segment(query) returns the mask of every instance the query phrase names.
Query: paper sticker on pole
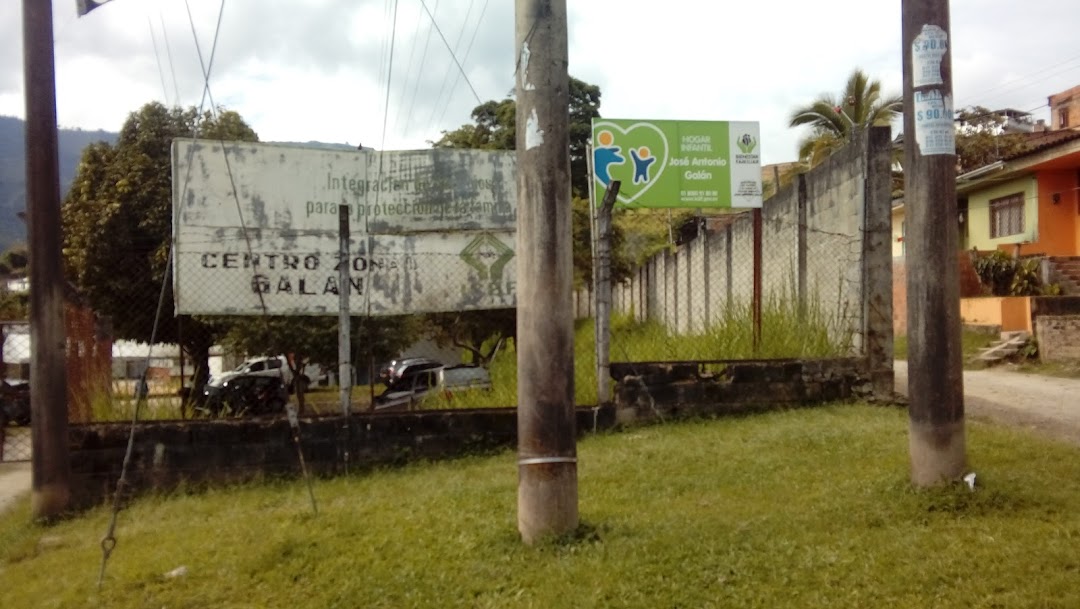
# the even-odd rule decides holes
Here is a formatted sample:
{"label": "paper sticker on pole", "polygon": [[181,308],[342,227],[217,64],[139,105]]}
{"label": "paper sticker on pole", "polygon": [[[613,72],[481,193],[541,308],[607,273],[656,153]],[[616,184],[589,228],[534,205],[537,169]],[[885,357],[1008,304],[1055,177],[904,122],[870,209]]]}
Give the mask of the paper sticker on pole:
{"label": "paper sticker on pole", "polygon": [[952,99],[948,96],[943,96],[941,92],[937,90],[914,92],[915,124],[915,132],[918,149],[922,155],[955,155],[955,138]]}
{"label": "paper sticker on pole", "polygon": [[922,86],[941,85],[943,81],[941,71],[941,64],[948,47],[948,34],[940,26],[927,24],[923,26],[921,32],[915,39],[912,46],[913,78],[913,86],[917,88]]}
{"label": "paper sticker on pole", "polygon": [[684,121],[614,119],[594,119],[592,125],[594,204],[601,201],[611,181],[621,181],[617,204],[625,207],[644,208],[753,208],[762,206],[759,123],[755,122]]}

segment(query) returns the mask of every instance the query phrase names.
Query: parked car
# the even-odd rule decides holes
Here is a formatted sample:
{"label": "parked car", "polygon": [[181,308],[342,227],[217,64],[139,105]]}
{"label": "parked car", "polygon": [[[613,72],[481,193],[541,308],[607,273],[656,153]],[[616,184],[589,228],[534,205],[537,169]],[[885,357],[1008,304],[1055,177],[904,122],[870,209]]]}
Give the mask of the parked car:
{"label": "parked car", "polygon": [[[220,387],[230,379],[242,375],[279,377],[287,388],[290,393],[294,390],[293,374],[285,355],[276,356],[262,356],[246,359],[239,366],[233,370],[211,378],[207,385],[213,387]],[[305,366],[299,378],[298,387],[306,393],[313,379],[318,380],[325,377],[325,371],[318,364],[310,364]]]}
{"label": "parked car", "polygon": [[433,359],[424,357],[412,357],[393,360],[380,369],[380,381],[387,385],[400,379],[405,375],[413,373],[417,371],[430,369],[440,367],[444,365],[443,363]]}
{"label": "parked car", "polygon": [[489,372],[485,368],[469,365],[445,366],[436,362],[435,367],[428,364],[416,364],[413,369],[406,369],[402,375],[389,382],[385,391],[375,398],[375,410],[388,410],[411,409],[424,399],[440,395],[448,398],[457,392],[473,389],[491,389],[492,385]]}
{"label": "parked car", "polygon": [[1,379],[0,384],[0,426],[5,426],[10,423],[19,426],[29,426],[31,421],[30,386],[28,381]]}
{"label": "parked car", "polygon": [[199,408],[203,414],[214,417],[229,416],[252,416],[284,413],[289,397],[288,391],[280,376],[252,374],[240,374],[231,376],[216,386],[208,384],[204,391],[204,403]]}

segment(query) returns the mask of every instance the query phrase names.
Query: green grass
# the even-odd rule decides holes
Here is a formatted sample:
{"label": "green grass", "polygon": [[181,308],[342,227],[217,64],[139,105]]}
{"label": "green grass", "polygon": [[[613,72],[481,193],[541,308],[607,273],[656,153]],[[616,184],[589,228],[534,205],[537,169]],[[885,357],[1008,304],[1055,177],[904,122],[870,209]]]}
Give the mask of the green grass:
{"label": "green grass", "polygon": [[[676,335],[657,321],[636,322],[631,315],[617,315],[612,318],[611,362],[810,357],[830,357],[850,353],[850,344],[842,331],[814,306],[800,317],[790,300],[782,296],[768,297],[763,304],[761,345],[754,352],[750,306],[733,305],[720,314],[716,323],[701,333]],[[494,360],[490,368],[493,390],[457,394],[449,401],[441,396],[434,396],[424,402],[424,408],[462,408],[514,406],[517,402],[516,346],[511,340]],[[574,347],[575,369],[575,404],[590,405],[597,403],[597,386],[595,366],[595,331],[592,319],[575,322]]]}
{"label": "green grass", "polygon": [[[836,406],[734,419],[655,426],[588,438],[579,443],[581,533],[573,539],[525,548],[516,534],[516,470],[512,452],[316,482],[319,515],[312,515],[303,483],[294,481],[139,500],[120,514],[116,545],[101,592],[95,586],[108,511],[103,508],[49,528],[27,524],[27,501],[0,519],[0,584],[4,607],[320,607],[710,607],[1071,608],[1080,606],[1080,487],[1080,449],[985,424],[969,423],[969,456],[978,477],[974,493],[962,487],[917,492],[907,483],[907,421],[904,411],[864,406]],[[172,580],[162,575],[182,565],[189,574]]]}
{"label": "green grass", "polygon": [[[973,359],[982,350],[992,345],[999,337],[979,331],[963,330],[961,334],[961,346],[964,369],[982,369],[986,367],[984,363]],[[899,335],[894,337],[894,355],[896,359],[906,360],[908,356],[908,341],[906,335]]]}
{"label": "green grass", "polygon": [[1080,361],[1046,362],[1038,360],[1025,360],[1015,364],[1004,364],[1006,370],[1046,376],[1051,376],[1063,378],[1080,378]]}

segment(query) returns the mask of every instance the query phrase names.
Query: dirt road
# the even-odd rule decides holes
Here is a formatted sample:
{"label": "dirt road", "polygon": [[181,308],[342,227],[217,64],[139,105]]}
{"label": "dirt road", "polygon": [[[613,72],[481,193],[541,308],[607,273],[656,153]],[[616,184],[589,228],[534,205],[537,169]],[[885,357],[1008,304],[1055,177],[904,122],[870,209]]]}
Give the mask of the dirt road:
{"label": "dirt road", "polygon": [[[968,416],[991,420],[1033,430],[1047,436],[1080,444],[1080,379],[1068,379],[1005,371],[999,368],[964,372],[965,411]],[[907,396],[907,361],[895,361],[896,391]]]}

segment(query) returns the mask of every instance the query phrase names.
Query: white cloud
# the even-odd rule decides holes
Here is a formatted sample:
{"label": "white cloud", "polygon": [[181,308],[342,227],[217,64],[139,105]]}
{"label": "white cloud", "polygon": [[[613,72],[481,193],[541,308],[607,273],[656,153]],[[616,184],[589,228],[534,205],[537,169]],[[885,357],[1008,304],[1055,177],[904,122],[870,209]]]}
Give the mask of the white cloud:
{"label": "white cloud", "polygon": [[[381,147],[385,114],[386,148],[416,148],[469,120],[469,111],[481,100],[504,98],[514,85],[514,4],[506,0],[427,0],[447,41],[462,58],[472,42],[464,67],[476,96],[461,78],[443,42],[416,0],[399,1],[388,101],[386,84],[394,3],[372,0],[232,0],[226,4],[210,82],[215,101],[241,113],[265,140],[357,142]],[[886,93],[901,91],[900,3],[835,0],[826,5],[790,0],[762,0],[757,2],[592,0],[569,3],[569,62],[572,75],[602,87],[604,116],[706,120],[759,120],[762,125],[762,149],[765,162],[791,161],[800,132],[786,127],[791,110],[823,93],[838,91],[856,66],[883,82]],[[77,20],[73,0],[54,1],[59,120],[65,126],[118,130],[127,114],[152,99],[196,105],[202,93],[201,71],[184,2],[117,0]],[[953,78],[957,104],[1036,109],[1036,117],[1046,118],[1046,96],[1080,83],[1080,53],[1071,42],[1075,25],[1072,0],[952,0]],[[0,71],[0,114],[23,115],[20,3],[0,2],[0,55],[11,58]],[[204,61],[209,59],[220,3],[216,0],[190,0]]]}

